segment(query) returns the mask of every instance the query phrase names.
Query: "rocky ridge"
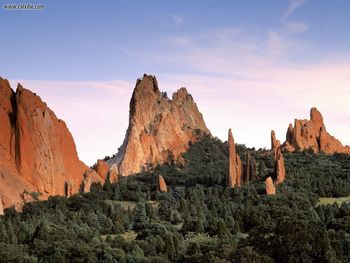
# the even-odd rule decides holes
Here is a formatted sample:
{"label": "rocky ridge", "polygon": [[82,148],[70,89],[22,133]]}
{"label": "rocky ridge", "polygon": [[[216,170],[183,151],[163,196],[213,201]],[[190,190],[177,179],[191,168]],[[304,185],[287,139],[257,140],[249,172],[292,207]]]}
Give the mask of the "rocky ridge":
{"label": "rocky ridge", "polygon": [[350,146],[343,146],[341,142],[327,132],[322,115],[317,109],[318,108],[313,107],[310,111],[310,120],[301,120],[295,119],[294,126],[290,123],[287,130],[285,143],[283,145],[283,149],[287,151],[292,152],[298,150],[305,150],[312,149],[316,153],[322,152],[328,154],[341,153],[345,153],[350,154]]}
{"label": "rocky ridge", "polygon": [[[24,192],[39,192],[42,198],[46,198],[51,195],[70,195],[79,191],[83,179],[83,175],[88,168],[84,163],[79,160],[73,138],[66,125],[62,120],[58,119],[52,110],[42,101],[40,97],[18,84],[16,92],[12,90],[9,83],[6,79],[0,78],[0,122],[1,126],[0,133],[0,192],[4,208],[14,205],[19,208],[26,197]],[[102,179],[95,173],[91,173],[87,176],[93,181],[99,181]]]}

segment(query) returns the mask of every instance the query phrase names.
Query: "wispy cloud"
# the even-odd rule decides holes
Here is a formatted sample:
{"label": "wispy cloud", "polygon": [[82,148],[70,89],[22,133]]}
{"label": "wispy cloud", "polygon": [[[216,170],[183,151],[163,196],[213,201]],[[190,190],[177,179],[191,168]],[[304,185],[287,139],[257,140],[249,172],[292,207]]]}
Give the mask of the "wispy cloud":
{"label": "wispy cloud", "polygon": [[284,14],[284,18],[286,18],[290,16],[295,10],[304,4],[308,0],[291,0],[287,9],[285,13]]}
{"label": "wispy cloud", "polygon": [[[197,100],[199,107],[203,112],[209,127],[215,135],[225,140],[227,127],[234,128],[238,143],[246,143],[250,146],[262,147],[269,145],[269,135],[270,129],[275,129],[280,139],[284,140],[285,133],[289,123],[296,118],[307,118],[309,110],[312,106],[317,106],[323,112],[328,130],[344,143],[349,144],[350,127],[346,127],[345,123],[350,120],[350,113],[347,106],[350,95],[350,89],[347,81],[350,77],[350,65],[345,58],[341,61],[330,58],[307,63],[294,57],[300,51],[307,52],[308,45],[293,35],[287,27],[277,31],[268,30],[265,34],[251,36],[240,30],[224,30],[225,34],[208,33],[197,36],[184,36],[187,41],[182,43],[182,54],[177,56],[177,60],[187,72],[197,72],[190,75],[168,75],[164,80],[167,87],[175,88],[181,86],[187,86]],[[303,26],[297,25],[299,32]],[[259,126],[259,133],[255,132]]]}
{"label": "wispy cloud", "polygon": [[299,22],[291,22],[287,24],[287,28],[288,32],[295,34],[298,34],[306,32],[309,28],[308,24],[307,23]]}
{"label": "wispy cloud", "polygon": [[184,20],[185,19],[181,16],[177,14],[172,14],[171,17],[173,21],[175,24],[175,25],[179,25],[183,24]]}

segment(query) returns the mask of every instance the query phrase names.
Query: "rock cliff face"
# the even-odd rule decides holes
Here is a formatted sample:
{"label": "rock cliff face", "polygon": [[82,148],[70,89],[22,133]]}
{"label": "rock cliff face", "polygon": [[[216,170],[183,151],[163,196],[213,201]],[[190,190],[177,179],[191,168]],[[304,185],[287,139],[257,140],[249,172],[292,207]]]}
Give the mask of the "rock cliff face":
{"label": "rock cliff face", "polygon": [[108,164],[104,161],[102,160],[98,160],[96,166],[96,171],[99,176],[104,180],[106,179],[109,172],[109,168]]}
{"label": "rock cliff face", "polygon": [[158,183],[157,187],[158,191],[163,192],[167,192],[167,187],[166,183],[164,179],[160,174],[158,177]]}
{"label": "rock cliff face", "polygon": [[118,181],[119,173],[116,165],[114,163],[110,168],[106,161],[102,160],[98,160],[96,165],[95,170],[103,182],[108,178],[111,183],[115,183]]}
{"label": "rock cliff face", "polygon": [[240,158],[236,151],[234,140],[231,129],[229,129],[228,134],[229,157],[229,171],[227,183],[227,186],[231,188],[240,187],[242,182],[242,163]]}
{"label": "rock cliff face", "polygon": [[290,151],[294,151],[298,149],[302,150],[306,150],[310,148],[316,153],[322,152],[327,154],[340,153],[346,153],[350,154],[350,146],[343,146],[340,141],[335,138],[328,133],[324,124],[323,118],[320,112],[316,108],[312,108],[310,112],[310,120],[299,120],[295,119],[294,124],[294,128],[292,124],[289,125],[286,136],[286,141],[283,146],[285,150]]}
{"label": "rock cliff face", "polygon": [[77,192],[83,179],[83,174],[87,167],[79,160],[74,142],[72,136],[64,122],[58,119],[55,115],[40,98],[39,96],[24,88],[19,84],[15,93],[11,88],[7,80],[0,78],[0,194],[3,198],[4,207],[8,207],[12,205],[20,206],[23,198],[22,194],[24,190],[31,192],[41,192],[43,198],[53,195],[70,195]]}
{"label": "rock cliff face", "polygon": [[119,178],[119,174],[117,166],[114,163],[109,169],[109,179],[111,183],[115,183],[118,182]]}
{"label": "rock cliff face", "polygon": [[190,142],[196,140],[198,134],[210,134],[200,113],[192,97],[184,87],[173,94],[171,100],[167,98],[166,94],[159,91],[156,78],[153,76],[144,75],[142,79],[138,79],[132,97],[130,104],[129,123],[125,139],[117,155],[108,161],[108,165],[117,164],[120,175],[125,176],[137,173],[153,165],[163,163],[173,158],[176,161],[181,159],[181,154],[187,150]]}

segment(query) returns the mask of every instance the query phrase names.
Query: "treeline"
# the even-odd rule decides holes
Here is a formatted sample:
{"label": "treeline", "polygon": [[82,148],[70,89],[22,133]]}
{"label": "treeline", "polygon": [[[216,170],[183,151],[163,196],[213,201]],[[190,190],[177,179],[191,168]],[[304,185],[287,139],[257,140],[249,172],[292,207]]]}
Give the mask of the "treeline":
{"label": "treeline", "polygon": [[[264,179],[273,172],[272,156],[266,151],[256,151],[240,145],[238,151],[244,161],[244,153],[249,150],[257,165],[257,178],[239,189],[226,189],[226,182],[228,159],[227,145],[216,139],[205,138],[200,142],[193,144],[184,156],[184,163],[175,165],[170,159],[168,164],[156,167],[151,171],[122,179],[116,184],[111,184],[107,181],[104,185],[94,184],[90,193],[75,195],[69,198],[61,197],[51,197],[46,201],[27,203],[20,214],[12,208],[5,210],[5,216],[0,218],[0,262],[170,262],[350,262],[350,208],[348,204],[320,205],[317,199],[322,196],[349,195],[349,157],[344,155],[327,156],[304,152],[289,154],[284,154],[287,172],[287,179],[277,190],[276,196],[266,196],[264,188]],[[166,194],[158,192],[156,186],[159,173],[165,178],[169,190]]]}

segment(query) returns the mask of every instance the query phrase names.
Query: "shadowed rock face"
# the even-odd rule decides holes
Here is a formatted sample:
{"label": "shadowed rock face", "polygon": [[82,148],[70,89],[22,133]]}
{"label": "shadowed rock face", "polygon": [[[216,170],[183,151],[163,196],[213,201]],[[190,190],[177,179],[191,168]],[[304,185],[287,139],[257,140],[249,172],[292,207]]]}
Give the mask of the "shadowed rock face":
{"label": "shadowed rock face", "polygon": [[41,192],[43,198],[53,195],[70,195],[77,192],[83,179],[83,174],[87,167],[79,160],[74,142],[72,136],[64,122],[58,119],[55,115],[40,98],[39,96],[24,88],[19,84],[15,93],[11,88],[7,80],[0,78],[0,194],[3,198],[4,208],[13,205],[20,207],[22,200],[21,194],[25,190],[29,192]]}
{"label": "shadowed rock face", "polygon": [[292,124],[289,125],[286,136],[286,141],[283,146],[285,150],[292,152],[298,149],[302,150],[306,150],[310,148],[316,153],[322,152],[327,154],[340,153],[346,153],[350,154],[350,146],[343,146],[340,141],[335,138],[328,133],[324,124],[323,118],[320,112],[316,108],[312,108],[310,112],[310,120],[299,120],[295,119],[294,124],[294,128]]}
{"label": "shadowed rock face", "polygon": [[229,173],[227,182],[227,186],[231,188],[240,187],[242,182],[242,163],[240,158],[236,151],[234,140],[231,129],[229,129],[228,134],[229,157]]}
{"label": "shadowed rock face", "polygon": [[117,155],[108,161],[108,165],[117,164],[120,175],[125,176],[137,173],[150,166],[163,163],[172,158],[176,161],[181,160],[181,154],[187,150],[191,141],[195,141],[198,133],[206,134],[210,134],[198,109],[192,97],[184,87],[174,93],[171,100],[163,93],[159,91],[156,78],[153,76],[144,75],[142,79],[138,79],[130,102],[129,125],[125,139]]}

